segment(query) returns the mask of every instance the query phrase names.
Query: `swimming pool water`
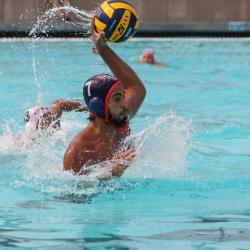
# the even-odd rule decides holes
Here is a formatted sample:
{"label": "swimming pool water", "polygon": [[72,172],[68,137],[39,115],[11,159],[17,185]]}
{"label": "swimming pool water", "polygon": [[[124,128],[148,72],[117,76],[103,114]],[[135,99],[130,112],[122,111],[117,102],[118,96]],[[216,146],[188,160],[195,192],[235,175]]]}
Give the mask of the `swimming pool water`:
{"label": "swimming pool water", "polygon": [[[147,87],[147,96],[139,112],[132,122],[132,137],[141,152],[122,178],[106,182],[98,182],[94,178],[76,177],[62,171],[62,162],[64,151],[74,135],[87,125],[87,114],[67,113],[62,116],[62,130],[50,138],[41,138],[40,144],[19,144],[23,139],[23,114],[26,109],[39,103],[48,104],[59,98],[82,99],[82,86],[84,81],[94,74],[110,72],[98,55],[91,54],[91,42],[87,40],[51,40],[36,41],[28,40],[12,41],[0,41],[0,180],[0,249],[7,249],[102,249],[248,249],[250,245],[250,157],[250,119],[248,107],[250,106],[250,66],[249,62],[250,50],[250,41],[236,41],[220,40],[216,41],[202,40],[193,41],[135,40],[121,44],[115,44],[111,46],[139,75]],[[153,48],[157,56],[157,60],[166,64],[164,68],[138,64],[139,55],[145,48]]]}

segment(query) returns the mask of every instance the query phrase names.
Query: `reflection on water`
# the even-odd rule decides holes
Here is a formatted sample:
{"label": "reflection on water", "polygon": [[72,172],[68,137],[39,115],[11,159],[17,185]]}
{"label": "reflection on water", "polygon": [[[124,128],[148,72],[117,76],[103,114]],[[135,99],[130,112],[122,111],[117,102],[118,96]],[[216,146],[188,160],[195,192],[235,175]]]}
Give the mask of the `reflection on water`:
{"label": "reflection on water", "polygon": [[[164,233],[146,236],[127,236],[111,234],[104,234],[100,237],[84,237],[65,239],[66,238],[47,239],[42,237],[34,239],[26,237],[5,236],[4,233],[12,232],[8,230],[0,230],[0,245],[3,247],[12,247],[29,244],[30,246],[40,244],[44,244],[46,241],[46,245],[49,246],[69,244],[73,243],[75,246],[83,244],[86,246],[86,243],[89,247],[92,245],[96,245],[100,247],[105,243],[108,243],[109,245],[108,249],[132,249],[130,248],[126,248],[126,244],[129,242],[139,242],[144,240],[151,241],[149,240],[166,241],[175,241],[186,242],[186,244],[189,242],[201,242],[206,243],[213,242],[218,243],[222,242],[245,241],[250,241],[250,230],[242,228],[211,228],[195,230],[183,230]],[[35,231],[41,233],[53,233],[56,231],[46,230],[41,230]],[[21,230],[24,232],[32,232],[33,230],[26,229],[28,230]],[[19,230],[11,230],[14,232]]]}

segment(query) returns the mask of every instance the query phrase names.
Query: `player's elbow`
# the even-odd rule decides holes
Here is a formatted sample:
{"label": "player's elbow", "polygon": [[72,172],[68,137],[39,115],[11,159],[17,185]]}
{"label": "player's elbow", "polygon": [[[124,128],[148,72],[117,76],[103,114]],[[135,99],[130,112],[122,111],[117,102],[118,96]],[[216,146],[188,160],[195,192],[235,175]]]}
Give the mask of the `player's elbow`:
{"label": "player's elbow", "polygon": [[52,103],[52,109],[54,112],[55,113],[61,115],[62,112],[63,100],[61,100],[57,99],[59,100],[54,100]]}
{"label": "player's elbow", "polygon": [[141,101],[143,101],[146,95],[146,89],[144,85],[142,83],[137,90],[136,89],[137,94]]}
{"label": "player's elbow", "polygon": [[54,100],[52,103],[52,106],[59,108],[61,105],[63,101],[64,100],[56,99],[58,100]]}
{"label": "player's elbow", "polygon": [[76,169],[76,163],[75,165],[76,159],[76,155],[72,147],[70,146],[69,146],[66,151],[64,155],[63,168],[64,171],[70,171],[77,172]]}
{"label": "player's elbow", "polygon": [[73,160],[71,156],[70,158],[70,156],[67,152],[67,150],[64,155],[63,168],[64,171],[69,171],[73,169]]}

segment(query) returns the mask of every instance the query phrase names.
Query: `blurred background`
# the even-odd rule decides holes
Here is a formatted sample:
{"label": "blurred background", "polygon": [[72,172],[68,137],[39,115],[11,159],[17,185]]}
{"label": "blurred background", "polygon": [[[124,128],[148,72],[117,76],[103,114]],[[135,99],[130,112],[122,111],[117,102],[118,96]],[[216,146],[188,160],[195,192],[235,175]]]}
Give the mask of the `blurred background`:
{"label": "blurred background", "polygon": [[[229,35],[241,35],[248,36],[250,33],[250,0],[155,0],[129,0],[137,9],[139,13],[141,21],[141,26],[137,36],[152,36],[191,35],[212,35],[216,34]],[[37,18],[42,15],[45,11],[59,5],[70,5],[79,9],[89,11],[93,10],[103,1],[97,0],[19,0],[0,0],[0,36],[26,36],[28,32],[34,25],[37,21]],[[57,17],[56,24],[50,29],[50,35],[59,36],[80,36],[84,35],[83,29],[79,26],[72,25],[70,14],[66,17],[59,13]]]}

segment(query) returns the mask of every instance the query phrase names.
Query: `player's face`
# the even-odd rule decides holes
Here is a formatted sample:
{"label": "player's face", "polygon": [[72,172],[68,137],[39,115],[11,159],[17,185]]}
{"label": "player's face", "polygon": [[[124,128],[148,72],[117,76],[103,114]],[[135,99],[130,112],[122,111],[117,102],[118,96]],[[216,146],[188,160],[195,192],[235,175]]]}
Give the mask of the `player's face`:
{"label": "player's face", "polygon": [[153,64],[155,60],[154,57],[153,53],[145,52],[142,54],[142,61],[146,63]]}
{"label": "player's face", "polygon": [[125,91],[123,86],[121,85],[119,85],[112,93],[109,100],[109,121],[113,124],[117,126],[121,126],[125,124],[128,120],[128,109],[125,104]]}

